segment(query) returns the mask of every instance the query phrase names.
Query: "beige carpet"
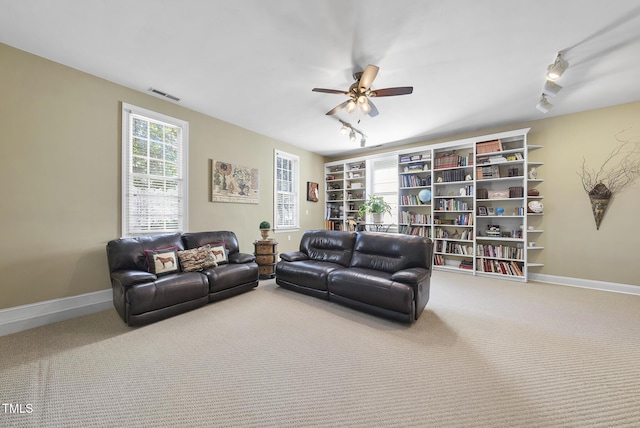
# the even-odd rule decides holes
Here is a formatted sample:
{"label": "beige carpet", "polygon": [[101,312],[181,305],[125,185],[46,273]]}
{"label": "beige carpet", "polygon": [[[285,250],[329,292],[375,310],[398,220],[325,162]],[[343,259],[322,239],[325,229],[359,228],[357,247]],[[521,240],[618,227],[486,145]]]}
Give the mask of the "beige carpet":
{"label": "beige carpet", "polygon": [[[361,427],[636,427],[640,426],[640,297],[537,283],[523,284],[435,271],[432,280],[432,295],[425,314],[412,326],[381,319],[277,287],[272,280],[262,281],[257,290],[139,329],[124,326],[114,309],[0,338],[0,427],[229,427],[302,427],[306,426]],[[23,405],[24,414],[12,414],[5,404]]]}

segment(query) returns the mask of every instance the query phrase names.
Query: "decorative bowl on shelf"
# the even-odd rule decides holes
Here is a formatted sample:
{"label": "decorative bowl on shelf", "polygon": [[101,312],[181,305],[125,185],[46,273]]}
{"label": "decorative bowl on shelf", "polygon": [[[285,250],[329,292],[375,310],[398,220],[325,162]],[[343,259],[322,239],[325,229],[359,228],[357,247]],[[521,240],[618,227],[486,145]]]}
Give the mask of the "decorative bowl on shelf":
{"label": "decorative bowl on shelf", "polygon": [[543,204],[539,201],[530,201],[528,204],[528,209],[533,213],[541,213],[543,210]]}
{"label": "decorative bowl on shelf", "polygon": [[418,198],[422,203],[426,203],[431,201],[432,195],[430,190],[428,189],[422,189],[418,194]]}

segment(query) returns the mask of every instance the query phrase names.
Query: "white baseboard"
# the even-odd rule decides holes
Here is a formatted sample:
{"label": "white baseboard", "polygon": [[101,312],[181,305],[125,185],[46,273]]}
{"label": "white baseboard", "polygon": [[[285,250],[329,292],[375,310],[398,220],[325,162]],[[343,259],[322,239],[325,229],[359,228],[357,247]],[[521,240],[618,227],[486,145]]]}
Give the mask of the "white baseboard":
{"label": "white baseboard", "polygon": [[[113,308],[111,288],[105,290],[64,298],[57,299],[0,310],[0,336],[14,333],[40,326]],[[640,286],[583,279],[541,274],[530,274],[529,279],[534,281],[606,291],[636,295],[640,295]]]}
{"label": "white baseboard", "polygon": [[541,274],[537,274],[529,273],[529,279],[533,281],[543,282],[562,285],[613,292],[636,295],[640,295],[640,286],[635,285],[607,282],[576,278],[558,276]]}
{"label": "white baseboard", "polygon": [[0,336],[14,333],[44,325],[108,309],[112,307],[112,289],[105,289],[105,290],[64,298],[57,299],[4,309],[0,309]]}

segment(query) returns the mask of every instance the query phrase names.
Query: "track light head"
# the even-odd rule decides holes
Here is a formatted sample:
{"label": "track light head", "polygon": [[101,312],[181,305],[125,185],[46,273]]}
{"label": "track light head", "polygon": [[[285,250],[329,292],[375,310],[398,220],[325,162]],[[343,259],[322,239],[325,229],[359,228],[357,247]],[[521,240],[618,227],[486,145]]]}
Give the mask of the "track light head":
{"label": "track light head", "polygon": [[556,59],[554,63],[548,66],[547,72],[546,76],[548,81],[554,82],[560,78],[564,72],[568,67],[569,63],[564,59],[562,57],[561,53],[558,53]]}
{"label": "track light head", "polygon": [[356,140],[356,136],[355,131],[352,130],[349,135],[349,138],[351,142],[355,142]]}
{"label": "track light head", "polygon": [[553,106],[552,104],[547,101],[546,96],[547,95],[543,94],[542,95],[539,102],[537,103],[536,107],[539,111],[543,113],[547,113]]}
{"label": "track light head", "polygon": [[551,81],[547,80],[543,88],[543,93],[548,96],[555,96],[562,88],[563,87]]}
{"label": "track light head", "polygon": [[363,148],[364,148],[366,143],[366,140],[363,136],[360,141],[360,147]]}

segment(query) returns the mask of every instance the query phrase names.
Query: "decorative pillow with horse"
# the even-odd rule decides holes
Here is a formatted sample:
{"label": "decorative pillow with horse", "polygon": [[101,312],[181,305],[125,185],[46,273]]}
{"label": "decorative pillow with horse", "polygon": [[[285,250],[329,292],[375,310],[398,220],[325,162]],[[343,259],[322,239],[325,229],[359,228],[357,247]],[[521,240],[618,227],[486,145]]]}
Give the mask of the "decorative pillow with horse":
{"label": "decorative pillow with horse", "polygon": [[177,247],[170,247],[170,248],[154,250],[145,250],[148,264],[149,272],[153,273],[157,275],[162,275],[179,271],[180,267],[178,262]]}
{"label": "decorative pillow with horse", "polygon": [[212,252],[210,245],[206,245],[190,250],[178,251],[178,255],[180,262],[183,271],[188,272],[197,271],[201,271],[208,268],[217,266],[216,260]]}
{"label": "decorative pillow with horse", "polygon": [[227,250],[224,242],[213,243],[209,244],[211,248],[212,253],[218,265],[224,264],[228,263],[228,250]]}

